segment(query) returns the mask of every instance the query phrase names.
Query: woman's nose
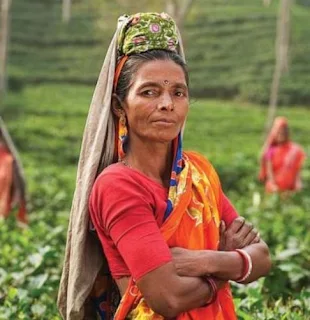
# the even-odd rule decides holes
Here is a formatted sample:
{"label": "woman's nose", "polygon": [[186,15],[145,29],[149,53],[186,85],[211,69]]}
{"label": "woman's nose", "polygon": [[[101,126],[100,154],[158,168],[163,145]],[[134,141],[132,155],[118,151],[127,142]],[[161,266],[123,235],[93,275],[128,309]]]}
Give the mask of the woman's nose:
{"label": "woman's nose", "polygon": [[174,104],[170,94],[168,93],[164,93],[166,94],[163,94],[160,102],[159,103],[158,108],[161,110],[173,111],[174,109]]}

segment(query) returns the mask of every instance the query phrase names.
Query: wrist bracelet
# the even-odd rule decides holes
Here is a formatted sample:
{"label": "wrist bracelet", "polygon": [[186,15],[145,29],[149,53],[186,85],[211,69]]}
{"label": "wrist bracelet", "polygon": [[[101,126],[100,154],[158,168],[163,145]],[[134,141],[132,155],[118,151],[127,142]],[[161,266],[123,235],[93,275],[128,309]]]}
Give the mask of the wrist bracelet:
{"label": "wrist bracelet", "polygon": [[217,298],[218,289],[216,283],[213,278],[209,276],[205,276],[203,279],[209,284],[211,291],[211,297],[208,302],[207,302],[205,306],[207,306],[215,302]]}
{"label": "wrist bracelet", "polygon": [[238,279],[234,281],[238,282],[244,282],[250,275],[252,271],[252,267],[253,268],[251,256],[244,250],[240,249],[235,249],[234,251],[238,253],[241,257],[243,262],[243,273],[241,277]]}

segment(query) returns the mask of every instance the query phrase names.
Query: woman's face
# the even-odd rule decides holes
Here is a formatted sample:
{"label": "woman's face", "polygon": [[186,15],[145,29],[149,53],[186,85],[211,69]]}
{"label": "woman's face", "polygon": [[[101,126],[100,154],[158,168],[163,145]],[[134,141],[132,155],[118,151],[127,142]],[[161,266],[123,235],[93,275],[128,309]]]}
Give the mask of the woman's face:
{"label": "woman's face", "polygon": [[146,141],[159,142],[170,142],[178,135],[185,120],[188,112],[189,103],[188,90],[183,69],[173,61],[169,60],[155,60],[143,64],[138,70],[133,77],[131,86],[126,97],[124,107],[128,122],[130,139],[140,138]]}
{"label": "woman's face", "polygon": [[288,130],[287,126],[282,126],[278,131],[277,135],[276,136],[276,143],[279,144],[284,143],[288,141]]}

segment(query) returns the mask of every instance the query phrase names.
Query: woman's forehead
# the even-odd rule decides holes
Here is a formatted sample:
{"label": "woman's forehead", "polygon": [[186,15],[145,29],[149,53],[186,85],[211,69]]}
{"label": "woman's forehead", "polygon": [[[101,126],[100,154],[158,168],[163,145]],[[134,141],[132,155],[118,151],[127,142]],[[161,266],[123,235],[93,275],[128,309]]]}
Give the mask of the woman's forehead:
{"label": "woman's forehead", "polygon": [[133,78],[133,82],[138,82],[140,83],[152,81],[157,82],[163,82],[165,81],[186,83],[185,75],[182,67],[177,64],[173,61],[169,60],[153,60],[155,61],[150,61],[142,64],[137,71]]}

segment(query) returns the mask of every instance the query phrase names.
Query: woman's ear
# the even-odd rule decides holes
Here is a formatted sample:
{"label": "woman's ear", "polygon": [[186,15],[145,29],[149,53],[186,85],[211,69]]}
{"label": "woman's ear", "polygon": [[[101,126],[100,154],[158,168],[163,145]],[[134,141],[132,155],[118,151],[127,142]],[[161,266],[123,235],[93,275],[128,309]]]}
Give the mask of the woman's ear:
{"label": "woman's ear", "polygon": [[112,95],[112,111],[115,116],[119,118],[125,112],[120,99],[114,92]]}

